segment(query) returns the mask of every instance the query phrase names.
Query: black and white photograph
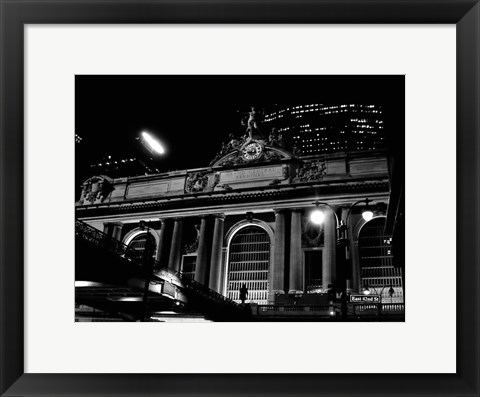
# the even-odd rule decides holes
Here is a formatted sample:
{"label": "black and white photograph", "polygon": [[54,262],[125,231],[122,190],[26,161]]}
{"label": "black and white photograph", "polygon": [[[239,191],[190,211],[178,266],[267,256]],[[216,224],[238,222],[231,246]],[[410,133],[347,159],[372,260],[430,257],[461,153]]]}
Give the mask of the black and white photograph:
{"label": "black and white photograph", "polygon": [[463,396],[480,397],[478,354],[479,229],[480,110],[480,0],[431,0],[424,2],[347,0],[342,2],[273,0],[267,2],[131,0],[20,1],[0,0],[1,25],[0,88],[0,295],[0,396],[60,395],[187,396]]}
{"label": "black and white photograph", "polygon": [[405,75],[76,75],[75,86],[75,322],[404,322],[406,309],[405,215]]}

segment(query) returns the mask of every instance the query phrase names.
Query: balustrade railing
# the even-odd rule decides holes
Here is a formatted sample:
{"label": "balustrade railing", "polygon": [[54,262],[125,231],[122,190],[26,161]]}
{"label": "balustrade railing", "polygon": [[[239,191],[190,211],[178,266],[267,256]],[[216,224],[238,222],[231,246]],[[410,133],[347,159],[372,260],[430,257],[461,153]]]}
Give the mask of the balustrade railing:
{"label": "balustrade railing", "polygon": [[357,304],[353,305],[355,315],[356,314],[360,314],[368,312],[368,313],[377,312],[383,314],[390,314],[403,313],[405,309],[404,303],[383,303],[379,304]]}
{"label": "balustrade railing", "polygon": [[[358,318],[358,316],[367,315],[394,315],[403,314],[404,310],[404,304],[392,304],[388,303],[386,304],[362,304],[348,305],[347,312],[349,318]],[[280,315],[283,312],[299,312],[307,314],[321,314],[331,316],[332,306],[298,306],[276,305],[257,305],[257,313],[260,315],[265,315],[273,312]],[[336,315],[340,313],[340,309],[337,305]]]}
{"label": "balustrade railing", "polygon": [[330,311],[330,306],[320,306],[316,305],[310,306],[297,306],[275,305],[258,305],[258,313],[279,312],[303,312],[315,314],[316,313],[326,313]]}

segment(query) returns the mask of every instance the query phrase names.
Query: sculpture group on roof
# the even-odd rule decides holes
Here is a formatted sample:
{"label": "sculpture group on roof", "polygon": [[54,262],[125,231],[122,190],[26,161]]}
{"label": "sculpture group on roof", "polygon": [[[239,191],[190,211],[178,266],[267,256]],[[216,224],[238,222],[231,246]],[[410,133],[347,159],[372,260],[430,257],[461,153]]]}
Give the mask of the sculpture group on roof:
{"label": "sculpture group on roof", "polygon": [[261,112],[254,106],[252,106],[250,112],[244,113],[248,116],[242,119],[242,125],[246,127],[246,134],[249,140],[256,139],[263,139],[263,136],[259,127],[261,120],[260,120],[263,116],[263,112]]}
{"label": "sculpture group on roof", "polygon": [[282,133],[278,131],[277,127],[273,127],[269,135],[268,142],[269,145],[273,146],[284,147],[284,139]]}
{"label": "sculpture group on roof", "polygon": [[[260,111],[257,107],[252,106],[250,111],[242,113],[241,125],[246,128],[242,137],[238,137],[231,133],[228,136],[228,141],[223,142],[220,150],[210,164],[214,164],[223,157],[230,153],[240,149],[251,141],[257,141],[272,147],[284,148],[285,144],[283,134],[275,127],[272,128],[266,139],[261,128],[261,121],[263,117],[263,111]],[[265,153],[263,157],[266,160],[273,160],[279,158],[278,154],[272,153]],[[236,165],[243,162],[242,158],[234,159],[229,159],[224,165]]]}

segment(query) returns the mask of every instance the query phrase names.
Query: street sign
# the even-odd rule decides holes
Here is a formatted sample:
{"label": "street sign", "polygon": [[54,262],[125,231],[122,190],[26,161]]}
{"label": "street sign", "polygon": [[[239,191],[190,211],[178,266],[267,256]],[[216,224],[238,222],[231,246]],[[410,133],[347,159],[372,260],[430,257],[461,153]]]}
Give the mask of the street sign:
{"label": "street sign", "polygon": [[350,295],[350,303],[381,303],[380,299],[380,295],[363,295],[357,294],[359,295]]}

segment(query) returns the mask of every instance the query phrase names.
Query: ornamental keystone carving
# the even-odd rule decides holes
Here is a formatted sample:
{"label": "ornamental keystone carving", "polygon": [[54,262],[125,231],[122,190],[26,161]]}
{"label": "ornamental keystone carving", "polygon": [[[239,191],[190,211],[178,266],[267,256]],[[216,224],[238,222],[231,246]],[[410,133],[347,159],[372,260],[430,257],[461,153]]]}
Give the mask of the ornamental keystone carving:
{"label": "ornamental keystone carving", "polygon": [[187,176],[185,184],[185,192],[188,193],[200,192],[204,191],[207,186],[208,182],[208,174],[201,172],[189,172]]}
{"label": "ornamental keystone carving", "polygon": [[326,165],[325,161],[318,160],[316,161],[305,162],[297,169],[297,174],[294,181],[299,181],[303,182],[319,180],[323,178],[326,173]]}
{"label": "ornamental keystone carving", "polygon": [[106,176],[95,176],[86,180],[82,185],[82,189],[81,196],[79,202],[81,204],[87,204],[102,203],[109,196],[111,192],[115,189],[112,184],[113,180]]}

